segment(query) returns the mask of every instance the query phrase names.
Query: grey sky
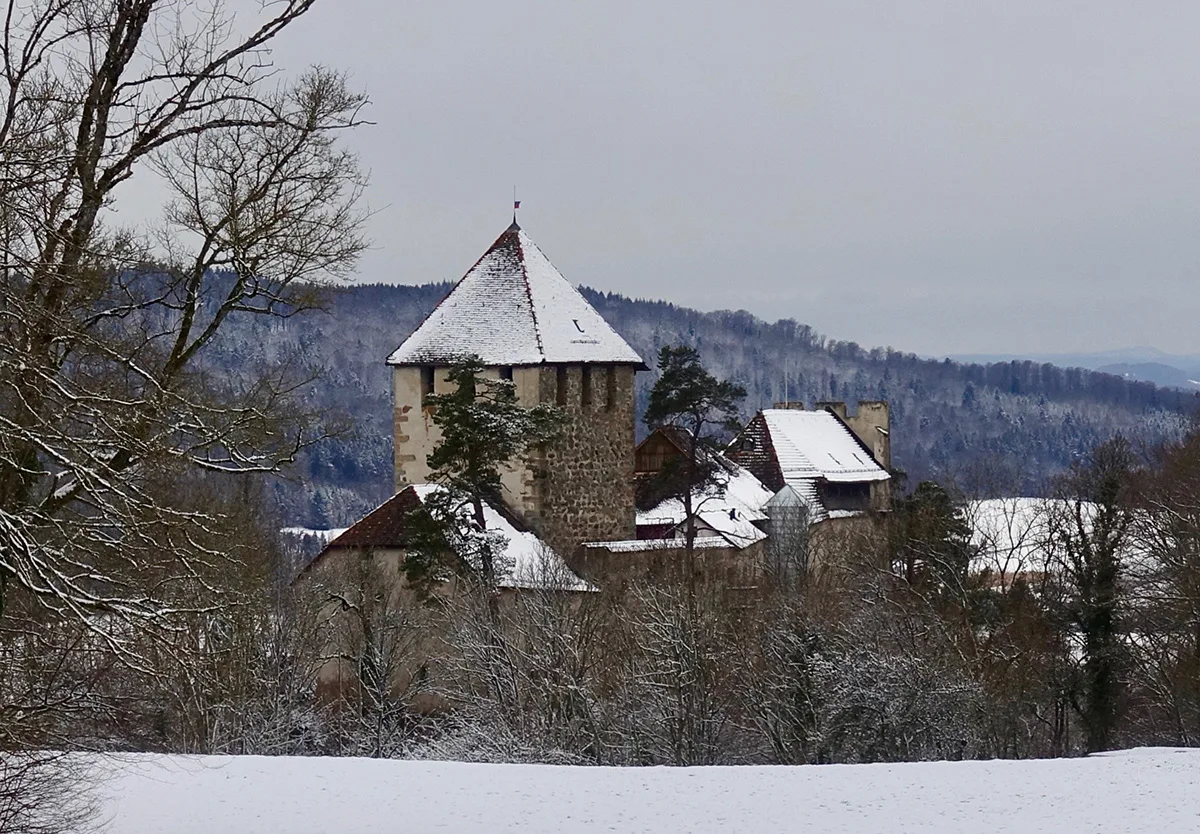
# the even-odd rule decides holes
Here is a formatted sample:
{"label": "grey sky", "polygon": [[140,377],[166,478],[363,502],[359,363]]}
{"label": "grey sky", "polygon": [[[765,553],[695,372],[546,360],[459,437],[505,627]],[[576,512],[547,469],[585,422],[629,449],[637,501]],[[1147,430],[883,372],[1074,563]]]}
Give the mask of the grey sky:
{"label": "grey sky", "polygon": [[1109,2],[725,2],[469,0],[413,4],[382,0],[325,0],[276,51],[288,69],[315,61],[345,68],[374,101],[368,116],[377,123],[352,139],[372,173],[375,251],[363,263],[362,280],[414,283],[458,278],[507,223],[512,184],[518,184],[525,227],[571,282],[702,308],[745,308],[766,318],[793,317],[837,338],[927,353],[1073,351],[1149,343],[1171,352],[1200,353],[1196,321],[1200,204],[1200,4]]}

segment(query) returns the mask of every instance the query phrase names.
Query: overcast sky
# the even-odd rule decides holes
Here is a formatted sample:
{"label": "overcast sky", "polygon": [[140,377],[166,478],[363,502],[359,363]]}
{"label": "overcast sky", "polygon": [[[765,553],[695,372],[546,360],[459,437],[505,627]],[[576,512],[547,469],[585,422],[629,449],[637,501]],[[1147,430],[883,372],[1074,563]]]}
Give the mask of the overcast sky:
{"label": "overcast sky", "polygon": [[662,2],[658,0],[444,0],[422,4],[382,0],[326,0],[276,47],[276,61],[292,70],[314,61],[344,68],[372,100],[369,126],[351,140],[372,172],[373,251],[362,264],[361,279],[412,284],[459,278],[508,223],[512,185],[518,185],[522,225],[572,283],[705,309],[744,308],[768,319],[794,317],[835,338],[931,354],[1093,350],[1143,344],[1174,352],[1200,353],[1196,306],[1200,250],[1200,4],[1194,2],[853,2]]}

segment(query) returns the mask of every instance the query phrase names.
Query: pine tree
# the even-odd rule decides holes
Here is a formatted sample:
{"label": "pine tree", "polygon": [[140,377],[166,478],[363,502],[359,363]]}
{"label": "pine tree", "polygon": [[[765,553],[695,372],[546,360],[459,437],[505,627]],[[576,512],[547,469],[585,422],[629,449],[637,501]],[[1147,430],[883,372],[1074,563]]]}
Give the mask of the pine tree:
{"label": "pine tree", "polygon": [[501,537],[487,528],[484,503],[500,501],[502,469],[531,449],[551,439],[561,424],[561,414],[555,407],[541,404],[528,408],[519,404],[512,380],[483,378],[483,363],[475,356],[455,364],[447,374],[452,391],[426,397],[426,405],[432,409],[432,420],[441,432],[441,442],[427,458],[431,482],[443,488],[426,496],[423,511],[412,516],[412,542],[404,567],[408,581],[419,588],[444,577],[447,572],[470,576],[476,572],[487,590],[494,591],[506,567],[497,561],[506,544]]}
{"label": "pine tree", "polygon": [[718,457],[722,435],[731,435],[739,429],[739,407],[747,392],[742,386],[716,378],[705,369],[695,348],[669,345],[661,347],[658,359],[659,377],[651,391],[643,422],[651,429],[663,428],[673,432],[684,448],[684,456],[667,464],[659,475],[658,494],[679,499],[684,507],[685,550],[690,560],[696,536],[694,496],[699,492],[720,491],[722,487]]}
{"label": "pine tree", "polygon": [[964,594],[972,555],[971,530],[961,509],[942,485],[929,481],[921,481],[911,495],[897,500],[890,522],[889,529],[894,571],[911,587],[921,587],[949,597],[960,597]]}
{"label": "pine tree", "polygon": [[1066,586],[1065,612],[1067,623],[1081,638],[1081,663],[1079,683],[1071,698],[1083,724],[1085,749],[1090,753],[1112,749],[1121,714],[1122,689],[1121,672],[1124,650],[1120,638],[1129,545],[1134,516],[1129,493],[1135,467],[1134,452],[1128,441],[1119,436],[1096,447],[1085,462],[1073,468],[1060,482],[1058,511],[1053,521],[1053,534],[1061,562],[1059,567]]}

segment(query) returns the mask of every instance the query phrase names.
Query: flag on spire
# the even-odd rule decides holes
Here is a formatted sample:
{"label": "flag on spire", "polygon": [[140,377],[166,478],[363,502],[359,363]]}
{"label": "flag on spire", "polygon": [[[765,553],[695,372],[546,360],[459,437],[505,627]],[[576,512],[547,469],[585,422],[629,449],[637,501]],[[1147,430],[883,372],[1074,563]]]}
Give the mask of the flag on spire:
{"label": "flag on spire", "polygon": [[520,201],[518,200],[514,200],[514,207],[513,205],[514,210],[516,210],[520,208]]}

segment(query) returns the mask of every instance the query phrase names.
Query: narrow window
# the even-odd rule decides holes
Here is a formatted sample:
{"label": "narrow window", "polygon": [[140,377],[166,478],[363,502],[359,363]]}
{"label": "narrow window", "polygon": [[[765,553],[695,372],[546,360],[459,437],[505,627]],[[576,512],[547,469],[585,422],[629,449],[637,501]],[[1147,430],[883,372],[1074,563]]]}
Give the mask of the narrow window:
{"label": "narrow window", "polygon": [[420,368],[421,378],[421,392],[422,402],[429,396],[434,393],[434,367],[430,366],[423,366]]}
{"label": "narrow window", "polygon": [[502,366],[499,371],[499,376],[501,380],[513,381],[513,366]]}
{"label": "narrow window", "polygon": [[581,386],[581,404],[585,409],[591,406],[593,401],[592,390],[592,370],[591,366],[584,365],[582,369]]}
{"label": "narrow window", "polygon": [[556,383],[557,383],[556,394],[556,404],[564,407],[567,403],[567,367],[558,365]]}
{"label": "narrow window", "polygon": [[606,381],[605,404],[606,410],[614,410],[616,403],[616,383],[617,381],[616,366],[608,366],[606,370]]}

